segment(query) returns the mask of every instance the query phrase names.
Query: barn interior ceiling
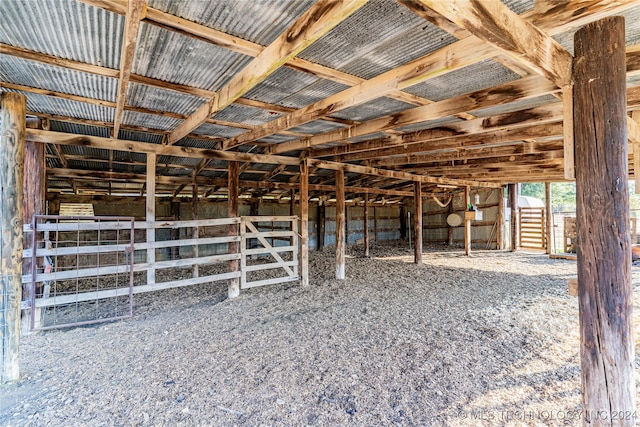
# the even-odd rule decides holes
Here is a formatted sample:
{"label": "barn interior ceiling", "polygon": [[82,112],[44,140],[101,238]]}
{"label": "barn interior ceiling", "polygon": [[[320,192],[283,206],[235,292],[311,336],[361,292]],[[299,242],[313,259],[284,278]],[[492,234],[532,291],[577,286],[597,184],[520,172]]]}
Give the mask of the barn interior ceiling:
{"label": "barn interior ceiling", "polygon": [[248,197],[286,198],[297,188],[301,161],[309,163],[311,196],[332,194],[337,169],[345,170],[347,197],[358,197],[367,190],[372,196],[394,201],[412,195],[412,181],[422,181],[426,192],[439,193],[470,185],[476,187],[531,181],[560,181],[565,179],[564,113],[569,95],[574,32],[583,25],[614,14],[626,17],[628,111],[640,109],[640,1],[536,0],[480,1],[386,0],[352,1],[272,0],[236,1],[110,0],[4,0],[0,2],[0,90],[25,94],[29,116],[38,117],[27,134],[30,141],[46,143],[49,194],[92,196],[145,194],[146,153],[157,153],[157,196],[165,197],[191,196],[194,183],[204,198],[226,197],[228,161],[239,161],[241,194]]}

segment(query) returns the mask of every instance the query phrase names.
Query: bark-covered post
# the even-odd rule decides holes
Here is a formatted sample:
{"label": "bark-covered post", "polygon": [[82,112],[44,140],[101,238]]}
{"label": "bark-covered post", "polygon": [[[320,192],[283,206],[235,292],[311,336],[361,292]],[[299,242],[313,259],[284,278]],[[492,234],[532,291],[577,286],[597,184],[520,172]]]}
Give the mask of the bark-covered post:
{"label": "bark-covered post", "polygon": [[369,196],[368,192],[365,192],[364,201],[364,256],[367,257],[370,255],[369,250],[370,243],[369,238]]}
{"label": "bark-covered post", "polygon": [[0,94],[0,187],[1,191],[0,206],[0,223],[1,231],[0,260],[2,267],[0,274],[0,383],[19,380],[19,361],[20,311],[22,296],[22,269],[23,235],[22,231],[23,215],[24,164],[26,125],[26,99],[24,95],[6,92]]}
{"label": "bark-covered post", "polygon": [[508,191],[509,196],[510,212],[510,224],[511,246],[511,251],[515,252],[518,248],[519,244],[519,236],[518,213],[518,201],[519,197],[517,184],[509,184]]}
{"label": "bark-covered post", "polygon": [[[471,221],[465,217],[464,222],[464,238],[465,256],[469,256],[471,252]],[[471,203],[470,192],[470,187],[466,186],[464,192],[465,208],[465,212]]]}
{"label": "bark-covered post", "polygon": [[345,279],[346,275],[346,269],[345,265],[346,261],[346,235],[345,212],[345,184],[344,171],[340,170],[336,170],[335,174],[336,186],[336,279]]}
{"label": "bark-covered post", "polygon": [[299,204],[300,208],[300,251],[299,268],[302,286],[309,286],[309,229],[309,222],[308,218],[309,214],[309,190],[308,186],[309,170],[308,160],[304,159],[300,165],[300,181],[299,194],[300,200]]}
{"label": "bark-covered post", "polygon": [[[199,204],[198,195],[198,185],[195,181],[195,176],[192,185],[192,220],[199,220],[198,209]],[[192,268],[192,278],[199,278],[199,264],[194,264]],[[197,240],[199,237],[199,227],[192,227],[192,238]],[[196,243],[193,247],[193,258],[199,258],[199,247]]]}
{"label": "bark-covered post", "polygon": [[553,232],[553,221],[552,200],[552,196],[551,183],[547,182],[545,184],[545,201],[546,209],[545,207],[546,214],[545,218],[546,222],[545,228],[546,246],[546,253],[551,255],[554,251]]}
{"label": "bark-covered post", "polygon": [[[228,218],[234,218],[239,216],[239,169],[237,161],[228,161]],[[234,298],[239,296],[240,288],[240,283],[238,278],[230,278],[228,284],[228,298]],[[239,260],[230,260],[228,263],[228,272],[235,272],[239,270]],[[238,253],[239,246],[237,242],[228,242],[228,254]],[[229,236],[238,236],[238,225],[232,223],[229,227]]]}
{"label": "bark-covered post", "polygon": [[[156,153],[147,153],[146,174],[146,220],[147,224],[146,235],[146,242],[151,243],[155,242],[156,233],[155,232],[155,199],[156,177]],[[156,283],[156,272],[154,267],[155,261],[155,248],[151,248],[147,250],[147,262],[150,266],[147,270],[147,284],[151,285]]]}
{"label": "bark-covered post", "polygon": [[633,298],[631,282],[631,254],[628,179],[628,149],[627,142],[625,32],[624,17],[611,17],[586,25],[575,34],[575,57],[573,65],[574,95],[574,120],[577,220],[577,258],[584,423],[599,425],[635,425],[634,335],[632,318]]}
{"label": "bark-covered post", "polygon": [[422,193],[421,182],[414,182],[414,219],[413,223],[414,229],[414,263],[420,265],[422,264],[422,248],[423,244],[422,239],[422,230],[423,226],[422,219]]}
{"label": "bark-covered post", "polygon": [[[32,223],[33,215],[40,215],[45,213],[46,191],[46,171],[45,144],[30,141],[26,141],[25,146],[24,168],[23,213],[23,223],[28,224]],[[31,326],[31,314],[25,311],[22,321],[22,332],[30,331]],[[26,120],[26,127],[34,129],[42,129],[42,123],[40,119],[34,118],[30,118]],[[31,300],[31,283],[23,284],[23,296],[25,300]],[[31,272],[33,258],[28,258],[23,261],[23,271],[28,273]],[[42,309],[35,309],[34,318],[36,326],[41,326],[41,313]],[[31,246],[30,236],[26,236],[23,240],[23,247],[27,248]],[[40,292],[39,288],[36,293]]]}

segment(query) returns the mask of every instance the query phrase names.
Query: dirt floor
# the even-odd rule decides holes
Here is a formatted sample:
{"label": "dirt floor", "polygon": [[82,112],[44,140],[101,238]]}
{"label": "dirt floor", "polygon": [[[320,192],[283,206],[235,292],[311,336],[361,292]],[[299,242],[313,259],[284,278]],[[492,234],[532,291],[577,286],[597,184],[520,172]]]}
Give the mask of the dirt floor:
{"label": "dirt floor", "polygon": [[[412,265],[412,253],[403,241],[375,245],[368,259],[362,257],[362,247],[349,247],[346,281],[336,281],[333,248],[311,254],[311,287],[289,284],[243,291],[237,300],[226,300],[226,284],[203,285],[135,296],[135,318],[96,326],[36,333],[22,339],[20,382],[0,387],[0,426],[95,426],[420,425],[580,425],[580,382],[577,299],[567,294],[566,278],[576,274],[575,261],[550,260],[544,255],[478,251],[469,256],[437,246],[425,249],[424,266]],[[640,301],[640,267],[633,267],[636,301]]]}

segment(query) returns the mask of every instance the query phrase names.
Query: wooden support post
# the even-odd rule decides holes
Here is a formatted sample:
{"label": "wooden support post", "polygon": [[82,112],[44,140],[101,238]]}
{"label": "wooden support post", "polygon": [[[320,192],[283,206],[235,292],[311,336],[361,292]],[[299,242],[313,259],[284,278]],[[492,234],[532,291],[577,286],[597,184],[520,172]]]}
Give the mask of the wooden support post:
{"label": "wooden support post", "polygon": [[377,243],[379,239],[379,232],[378,234],[379,228],[379,212],[375,205],[373,206],[374,220],[374,241]]}
{"label": "wooden support post", "polygon": [[345,279],[346,275],[346,235],[345,212],[345,195],[344,190],[345,184],[344,171],[340,170],[335,171],[336,191],[336,279]]}
{"label": "wooden support post", "polygon": [[289,208],[289,214],[290,216],[294,216],[295,214],[295,189],[291,189],[291,196]]}
{"label": "wooden support post", "polygon": [[[465,255],[469,256],[471,252],[471,220],[465,217],[464,224],[464,239]],[[470,194],[470,186],[466,186],[464,191],[465,211],[466,211],[471,203]]]}
{"label": "wooden support post", "polygon": [[[628,179],[628,161],[626,99],[625,23],[623,17],[609,17],[583,27],[575,35],[575,56],[573,69],[574,91],[574,126],[576,161],[577,255],[582,380],[584,425],[636,425],[635,406],[633,300],[631,277],[631,256]],[[633,414],[627,418],[621,414]]]}
{"label": "wooden support post", "polygon": [[[155,199],[156,177],[156,153],[147,153],[146,176],[146,221],[148,225],[146,232],[146,239],[147,243],[155,242],[155,235],[156,235],[154,226],[155,220]],[[153,266],[155,262],[155,248],[147,249],[147,262],[150,266],[147,271],[147,285],[155,284],[156,280],[155,269]]]}
{"label": "wooden support post", "polygon": [[317,217],[317,249],[321,251],[324,247],[325,243],[326,218],[326,207],[321,199],[318,204]]}
{"label": "wooden support post", "polygon": [[[448,246],[453,246],[454,242],[453,235],[453,230],[454,228],[452,226],[448,225]],[[455,197],[456,196],[452,196],[452,198],[448,206],[448,213],[449,215],[455,213],[454,203]]]}
{"label": "wooden support post", "polygon": [[545,228],[546,244],[546,253],[550,254],[554,253],[553,230],[553,221],[552,200],[552,196],[551,183],[547,182],[545,184],[545,192],[546,218]]}
{"label": "wooden support post", "polygon": [[[198,199],[198,184],[194,181],[192,184],[192,220],[199,220],[198,209],[199,202]],[[193,278],[199,277],[199,265],[194,263],[192,273]],[[199,227],[193,227],[192,232],[192,239],[199,239]],[[199,258],[199,247],[197,244],[193,246],[193,258]]]}
{"label": "wooden support post", "polygon": [[[174,221],[180,221],[180,203],[172,200],[171,205],[171,215]],[[172,260],[178,259],[180,254],[179,253],[180,247],[176,246],[171,247],[171,251],[170,256]],[[171,240],[176,241],[180,239],[179,230],[180,229],[176,228],[171,230]]]}
{"label": "wooden support post", "polygon": [[[632,142],[629,138],[629,142],[633,147],[633,166],[634,176],[635,190],[635,194],[640,194],[640,141],[634,141]],[[634,110],[631,114],[631,118],[634,122],[640,126],[640,111]]]}
{"label": "wooden support post", "polygon": [[407,237],[407,214],[406,207],[404,204],[400,206],[400,238],[404,241]]}
{"label": "wooden support post", "polygon": [[509,184],[508,192],[509,192],[510,215],[511,217],[510,223],[511,245],[511,251],[515,252],[518,248],[519,237],[518,214],[518,184]]}
{"label": "wooden support post", "polygon": [[414,229],[414,263],[420,265],[422,264],[422,248],[423,244],[422,239],[422,194],[421,182],[414,182],[414,219],[413,223]]}
{"label": "wooden support post", "polygon": [[[25,145],[24,170],[23,211],[23,223],[31,223],[34,215],[45,214],[46,192],[46,173],[45,144],[43,144],[27,141]],[[22,318],[22,333],[30,330],[31,326],[31,313],[24,311]],[[26,128],[41,129],[42,125],[41,120],[31,118],[26,120]],[[27,300],[31,300],[31,283],[23,284],[23,298]],[[32,259],[28,258],[23,261],[23,271],[27,273],[31,273],[32,265]],[[33,317],[37,327],[41,326],[41,313],[42,309],[36,309]],[[23,239],[23,247],[30,247],[31,243],[27,239]],[[37,294],[42,290],[36,290]]]}
{"label": "wooden support post", "polygon": [[0,273],[0,383],[19,380],[19,347],[21,302],[22,298],[22,270],[23,236],[22,229],[23,213],[24,164],[26,125],[26,97],[21,94],[5,92],[0,94],[0,223],[1,231],[0,262],[2,267]]}
{"label": "wooden support post", "polygon": [[370,244],[369,237],[369,195],[366,191],[364,199],[364,256],[369,258],[369,248]]}
{"label": "wooden support post", "polygon": [[504,238],[503,237],[503,232],[505,224],[504,201],[504,196],[505,190],[503,186],[499,190],[499,197],[498,212],[496,236],[496,249],[501,251],[504,247],[503,242]]}
{"label": "wooden support post", "polygon": [[309,210],[309,190],[308,186],[309,170],[308,162],[304,159],[300,165],[300,185],[299,189],[300,203],[300,249],[299,268],[301,279],[301,286],[309,286],[309,222],[308,218]]}
{"label": "wooden support post", "polygon": [[[228,218],[238,217],[239,213],[239,171],[238,162],[234,161],[228,161]],[[234,298],[239,296],[240,288],[239,278],[231,278],[228,283],[228,298]],[[239,260],[232,260],[228,262],[228,272],[235,272],[239,270]],[[233,254],[239,252],[239,247],[237,242],[230,242],[228,245],[228,253]],[[229,227],[229,236],[238,236],[238,225],[232,223]]]}

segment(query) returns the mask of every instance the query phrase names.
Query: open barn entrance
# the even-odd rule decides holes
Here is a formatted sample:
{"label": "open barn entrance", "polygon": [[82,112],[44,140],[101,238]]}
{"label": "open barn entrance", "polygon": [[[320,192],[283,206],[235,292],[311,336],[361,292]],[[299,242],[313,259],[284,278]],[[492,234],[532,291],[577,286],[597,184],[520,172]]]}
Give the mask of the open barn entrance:
{"label": "open barn entrance", "polygon": [[[133,316],[133,294],[239,279],[241,289],[300,280],[298,225],[298,216],[241,217],[185,221],[137,222],[132,218],[50,216],[36,215],[31,223],[24,226],[25,233],[29,235],[23,257],[30,268],[25,270],[23,280],[25,297],[21,308],[27,311],[29,330],[35,331],[111,321]],[[155,229],[155,241],[146,241],[144,230]]]}

